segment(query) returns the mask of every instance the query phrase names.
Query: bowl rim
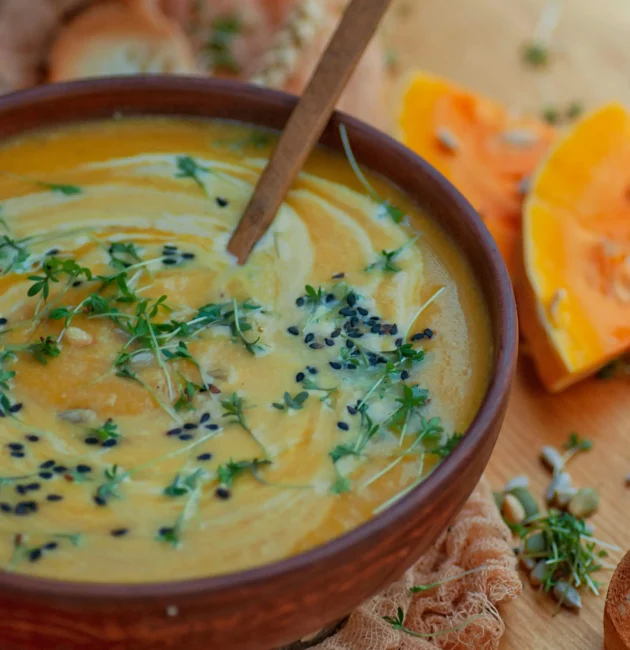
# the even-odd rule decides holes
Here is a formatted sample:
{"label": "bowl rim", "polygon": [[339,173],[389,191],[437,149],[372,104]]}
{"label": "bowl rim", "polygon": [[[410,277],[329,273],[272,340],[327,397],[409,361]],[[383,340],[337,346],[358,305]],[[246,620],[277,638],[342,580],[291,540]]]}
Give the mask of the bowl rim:
{"label": "bowl rim", "polygon": [[[213,576],[160,582],[132,583],[106,583],[43,578],[0,570],[0,590],[19,592],[41,597],[79,597],[87,602],[114,599],[124,602],[152,599],[164,599],[216,593],[229,589],[249,588],[257,584],[287,577],[309,567],[342,554],[365,539],[378,535],[402,520],[412,511],[421,505],[427,495],[438,490],[442,484],[463,471],[465,463],[486,434],[503,402],[514,371],[517,345],[517,315],[512,285],[505,265],[493,238],[473,207],[453,185],[427,161],[385,133],[343,112],[335,111],[330,121],[341,122],[370,139],[371,146],[388,148],[428,177],[428,181],[436,187],[436,194],[444,196],[453,204],[477,236],[477,243],[489,265],[493,285],[486,293],[498,296],[497,332],[494,342],[496,350],[490,373],[489,385],[474,418],[457,447],[425,480],[383,512],[357,527],[327,542],[293,556],[251,568]],[[241,99],[266,103],[271,110],[291,110],[299,99],[292,94],[231,80],[167,75],[147,75],[128,77],[106,77],[45,85],[8,94],[0,98],[0,119],[5,111],[70,96],[80,97],[110,89],[120,92],[143,89],[166,92],[211,90],[237,101]],[[82,119],[60,120],[59,126],[80,123]],[[159,116],[161,111],[146,110],[146,115]],[[31,130],[19,130],[13,137]],[[163,111],[167,117],[176,116]],[[85,121],[92,119],[88,114]]]}

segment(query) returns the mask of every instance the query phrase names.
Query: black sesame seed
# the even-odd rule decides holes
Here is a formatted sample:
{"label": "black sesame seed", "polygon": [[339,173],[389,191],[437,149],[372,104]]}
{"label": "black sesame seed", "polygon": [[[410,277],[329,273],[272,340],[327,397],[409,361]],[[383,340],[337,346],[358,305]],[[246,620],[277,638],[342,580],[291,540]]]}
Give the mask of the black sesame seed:
{"label": "black sesame seed", "polygon": [[182,258],[188,260],[196,259],[195,258],[195,254],[191,252],[186,252],[182,253]]}
{"label": "black sesame seed", "polygon": [[304,341],[307,345],[308,344],[312,342],[314,340],[315,336],[313,333],[309,333],[305,336]]}
{"label": "black sesame seed", "polygon": [[78,287],[82,285],[82,281],[80,280],[76,280],[72,283],[72,287]]}
{"label": "black sesame seed", "polygon": [[296,299],[296,304],[298,307],[302,307],[305,303],[305,301],[304,297],[300,297]]}
{"label": "black sesame seed", "polygon": [[291,335],[297,336],[299,335],[299,331],[298,327],[295,326],[291,326],[287,328],[288,333],[293,334]]}
{"label": "black sesame seed", "polygon": [[226,488],[222,487],[220,487],[216,489],[215,494],[218,498],[225,500],[229,499],[231,495],[230,491]]}
{"label": "black sesame seed", "polygon": [[87,437],[86,439],[85,437],[84,443],[88,445],[98,445],[99,443],[99,439],[95,437]]}
{"label": "black sesame seed", "polygon": [[197,460],[202,461],[208,461],[212,459],[214,454],[207,452],[200,454],[197,456]]}
{"label": "black sesame seed", "polygon": [[434,335],[434,333],[430,328],[426,328],[423,333],[424,333],[425,337],[432,339]]}
{"label": "black sesame seed", "polygon": [[355,316],[350,319],[350,325],[352,328],[356,328],[359,324],[360,323],[360,319],[357,317]]}
{"label": "black sesame seed", "polygon": [[407,370],[403,370],[400,375],[401,380],[404,380],[408,379],[409,375],[408,371]]}
{"label": "black sesame seed", "polygon": [[346,317],[351,317],[356,315],[356,310],[351,308],[352,307],[345,307],[339,310],[339,314]]}
{"label": "black sesame seed", "polygon": [[0,502],[0,511],[3,512],[8,513],[12,512],[12,508],[10,504],[2,502],[1,504]]}
{"label": "black sesame seed", "polygon": [[25,457],[25,453],[24,452],[16,451],[12,451],[10,454],[11,457],[18,458],[23,458]]}
{"label": "black sesame seed", "polygon": [[396,347],[400,347],[403,345],[403,341],[402,337],[400,337],[396,339],[395,344]]}
{"label": "black sesame seed", "polygon": [[63,473],[67,471],[69,469],[65,466],[61,465],[58,465],[54,467],[53,471],[56,473]]}
{"label": "black sesame seed", "polygon": [[53,477],[53,473],[45,471],[41,472],[39,472],[38,476],[43,479],[47,480],[52,478]]}
{"label": "black sesame seed", "polygon": [[209,413],[205,412],[207,413],[203,413],[200,419],[200,424],[203,424],[207,422],[210,418],[211,417]]}
{"label": "black sesame seed", "polygon": [[43,547],[43,549],[48,550],[54,550],[59,547],[57,542],[47,542]]}
{"label": "black sesame seed", "polygon": [[365,335],[363,334],[365,333],[354,330],[350,332],[347,335],[354,339],[361,338]]}
{"label": "black sesame seed", "polygon": [[28,555],[29,561],[33,562],[37,561],[41,558],[42,554],[42,553],[41,549],[35,549],[31,550]]}
{"label": "black sesame seed", "polygon": [[357,297],[355,293],[351,292],[352,293],[349,293],[346,299],[347,304],[351,307],[355,305],[357,301]]}
{"label": "black sesame seed", "polygon": [[345,273],[344,272],[340,272],[335,274],[332,276],[332,279],[341,279],[345,277]]}
{"label": "black sesame seed", "polygon": [[340,328],[336,328],[331,334],[331,338],[335,338],[339,337],[341,333],[341,329]]}
{"label": "black sesame seed", "polygon": [[117,445],[119,441],[113,438],[111,438],[106,440],[102,443],[102,447],[107,448],[113,447]]}
{"label": "black sesame seed", "polygon": [[23,450],[24,446],[22,443],[10,443],[6,446],[11,450],[15,451],[19,451]]}
{"label": "black sesame seed", "polygon": [[53,493],[46,496],[47,500],[51,502],[57,502],[62,500],[63,496],[56,494]]}
{"label": "black sesame seed", "polygon": [[169,436],[175,436],[181,434],[182,430],[182,428],[175,428],[166,432],[166,435]]}
{"label": "black sesame seed", "polygon": [[411,337],[411,341],[413,342],[424,339],[425,337],[424,333],[422,332],[420,332],[415,334]]}
{"label": "black sesame seed", "polygon": [[220,429],[220,426],[216,424],[209,424],[205,426],[206,429],[212,431],[216,431]]}
{"label": "black sesame seed", "polygon": [[334,301],[335,299],[335,298],[334,294],[330,293],[326,295],[326,302],[329,303]]}
{"label": "black sesame seed", "polygon": [[110,531],[110,534],[115,537],[120,537],[125,535],[129,532],[127,528],[118,528]]}
{"label": "black sesame seed", "polygon": [[346,369],[351,370],[356,370],[357,366],[352,363],[347,363],[346,365]]}
{"label": "black sesame seed", "polygon": [[178,253],[176,251],[169,249],[164,248],[162,252],[162,255],[165,256],[174,256]]}
{"label": "black sesame seed", "polygon": [[342,364],[338,362],[332,361],[328,363],[331,367],[332,368],[336,370],[340,370],[342,368]]}
{"label": "black sesame seed", "polygon": [[29,434],[24,437],[30,442],[37,442],[40,440],[39,436],[33,434]]}
{"label": "black sesame seed", "polygon": [[216,202],[219,207],[226,207],[229,203],[227,199],[220,197],[216,197]]}
{"label": "black sesame seed", "polygon": [[369,314],[368,310],[362,307],[357,307],[357,310],[359,314],[363,316],[367,316]]}
{"label": "black sesame seed", "polygon": [[302,382],[305,378],[305,373],[303,372],[298,372],[295,377],[295,381],[298,383]]}
{"label": "black sesame seed", "polygon": [[370,331],[374,334],[379,334],[380,332],[380,327],[377,323],[376,325],[372,326]]}
{"label": "black sesame seed", "polygon": [[348,431],[349,429],[349,425],[346,423],[342,421],[341,421],[337,423],[338,428],[344,431]]}
{"label": "black sesame seed", "polygon": [[175,529],[172,527],[161,527],[158,532],[160,536],[164,536],[169,535],[175,532]]}
{"label": "black sesame seed", "polygon": [[162,262],[165,265],[173,265],[177,264],[177,260],[174,258],[171,257],[167,257],[163,259]]}
{"label": "black sesame seed", "polygon": [[372,316],[368,321],[370,324],[374,324],[380,321],[380,317],[376,316]]}
{"label": "black sesame seed", "polygon": [[101,496],[97,495],[93,497],[93,502],[94,500],[95,504],[102,507],[107,505],[107,503],[106,499]]}
{"label": "black sesame seed", "polygon": [[19,516],[28,515],[36,511],[38,507],[36,502],[32,501],[23,501],[25,502],[20,502],[15,506],[14,513]]}
{"label": "black sesame seed", "polygon": [[0,317],[0,325],[5,325],[8,321],[8,319],[4,317]]}
{"label": "black sesame seed", "polygon": [[335,345],[335,341],[334,340],[329,338],[325,338],[324,341],[327,346],[332,347]]}
{"label": "black sesame seed", "polygon": [[27,493],[28,491],[27,487],[24,485],[16,485],[15,488],[15,490],[18,494],[23,495]]}
{"label": "black sesame seed", "polygon": [[60,251],[58,248],[53,248],[49,250],[46,253],[47,256],[57,255]]}
{"label": "black sesame seed", "polygon": [[27,490],[35,491],[39,490],[41,486],[40,483],[36,482],[34,482],[29,484],[28,484],[25,486]]}
{"label": "black sesame seed", "polygon": [[192,430],[197,429],[199,425],[198,424],[193,422],[189,422],[184,424],[183,427],[184,430]]}
{"label": "black sesame seed", "polygon": [[358,412],[356,408],[350,405],[348,405],[347,408],[347,410],[350,415],[356,415],[357,413]]}
{"label": "black sesame seed", "polygon": [[40,464],[39,467],[42,469],[47,469],[51,468],[55,465],[55,461],[53,460],[49,460]]}
{"label": "black sesame seed", "polygon": [[87,473],[93,470],[92,469],[89,465],[82,464],[80,464],[76,466],[76,471],[80,473]]}
{"label": "black sesame seed", "polygon": [[178,438],[182,441],[186,441],[190,440],[194,438],[194,435],[192,434],[181,434]]}
{"label": "black sesame seed", "polygon": [[398,332],[398,326],[395,324],[393,324],[390,329],[389,331],[391,336],[395,336]]}
{"label": "black sesame seed", "polygon": [[166,244],[162,247],[165,249],[169,250],[174,251],[178,250],[178,247],[176,245],[170,244]]}
{"label": "black sesame seed", "polygon": [[346,342],[346,346],[348,349],[352,349],[354,347],[354,343],[351,340],[347,339]]}
{"label": "black sesame seed", "polygon": [[315,342],[317,343],[311,343],[309,346],[310,348],[314,350],[318,350],[323,348],[325,347],[324,344]]}
{"label": "black sesame seed", "polygon": [[313,375],[319,374],[318,373],[318,369],[312,366],[307,366],[306,368],[309,373]]}

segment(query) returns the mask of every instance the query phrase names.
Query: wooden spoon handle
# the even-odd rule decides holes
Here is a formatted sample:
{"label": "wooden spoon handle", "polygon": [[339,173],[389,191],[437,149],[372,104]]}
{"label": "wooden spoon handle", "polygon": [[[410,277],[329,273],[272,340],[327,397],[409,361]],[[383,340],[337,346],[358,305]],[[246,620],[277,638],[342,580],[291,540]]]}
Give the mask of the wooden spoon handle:
{"label": "wooden spoon handle", "polygon": [[344,88],[375,31],[391,0],[352,0],[319,63],[300,101],[292,113],[235,231],[227,247],[228,251],[236,257],[239,265],[245,262],[254,246],[271,224],[290,187],[322,133]]}

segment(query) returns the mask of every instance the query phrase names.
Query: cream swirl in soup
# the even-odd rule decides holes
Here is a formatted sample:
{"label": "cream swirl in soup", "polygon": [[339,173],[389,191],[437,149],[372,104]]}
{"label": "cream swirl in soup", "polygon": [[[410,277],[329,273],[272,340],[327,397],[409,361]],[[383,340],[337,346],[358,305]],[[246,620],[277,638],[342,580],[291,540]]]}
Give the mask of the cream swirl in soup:
{"label": "cream swirl in soup", "polygon": [[0,328],[0,565],[3,569],[60,579],[102,582],[151,582],[222,574],[280,560],[325,542],[364,523],[412,489],[452,450],[476,413],[486,389],[492,352],[486,307],[467,263],[440,228],[396,189],[368,173],[369,192],[344,157],[321,148],[312,155],[273,223],[245,266],[236,266],[225,248],[275,141],[274,134],[224,122],[147,118],[92,123],[37,133],[8,141],[0,149]]}

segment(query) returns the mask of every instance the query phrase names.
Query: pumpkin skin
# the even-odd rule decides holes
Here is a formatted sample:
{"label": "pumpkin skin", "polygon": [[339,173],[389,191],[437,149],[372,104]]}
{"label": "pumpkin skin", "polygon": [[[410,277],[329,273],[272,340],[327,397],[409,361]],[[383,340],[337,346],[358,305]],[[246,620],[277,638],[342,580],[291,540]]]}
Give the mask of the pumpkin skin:
{"label": "pumpkin skin", "polygon": [[460,87],[447,80],[421,72],[415,75],[406,88],[399,118],[400,138],[404,144],[431,163],[461,191],[477,210],[493,236],[510,272],[514,276],[520,254],[521,216],[524,186],[554,138],[554,129],[539,120],[512,116],[507,109],[491,100]]}
{"label": "pumpkin skin", "polygon": [[585,117],[573,126],[554,148],[540,168],[532,184],[524,209],[523,235],[524,245],[524,277],[517,287],[521,328],[526,337],[542,382],[549,391],[558,391],[593,373],[610,361],[630,349],[630,115],[622,105],[614,103],[605,106]]}

